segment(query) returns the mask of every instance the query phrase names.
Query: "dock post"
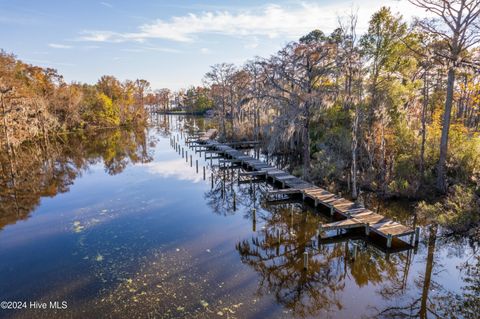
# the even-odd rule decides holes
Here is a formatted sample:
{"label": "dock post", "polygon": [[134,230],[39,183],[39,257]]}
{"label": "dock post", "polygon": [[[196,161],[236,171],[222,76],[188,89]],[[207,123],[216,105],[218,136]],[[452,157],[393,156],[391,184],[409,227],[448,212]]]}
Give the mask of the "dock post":
{"label": "dock post", "polygon": [[393,235],[389,234],[387,236],[387,248],[391,248],[392,242],[392,236]]}
{"label": "dock post", "polygon": [[333,216],[334,214],[334,207],[332,206],[330,206],[330,215]]}
{"label": "dock post", "polygon": [[365,235],[368,236],[369,236],[370,230],[370,223],[367,223],[365,226]]}
{"label": "dock post", "polygon": [[304,263],[304,269],[307,270],[308,270],[308,252],[304,252],[303,255],[304,259],[303,257],[304,261],[303,259]]}
{"label": "dock post", "polygon": [[196,161],[196,172],[198,175],[198,158]]}
{"label": "dock post", "polygon": [[182,146],[181,150],[182,158],[184,158],[184,149]]}
{"label": "dock post", "polygon": [[236,211],[236,194],[237,193],[233,192],[233,210]]}
{"label": "dock post", "polygon": [[420,231],[420,227],[417,226],[415,229],[415,247],[417,247],[419,242]]}
{"label": "dock post", "polygon": [[256,199],[256,187],[255,184],[254,186],[252,182],[253,188],[253,196],[254,202]]}
{"label": "dock post", "polygon": [[213,190],[214,184],[214,176],[212,171],[211,178],[211,187]]}
{"label": "dock post", "polygon": [[[192,155],[190,155],[190,167],[194,166],[193,165],[193,162]],[[197,174],[198,172],[198,167],[197,169]]]}
{"label": "dock post", "polygon": [[256,210],[254,207],[252,213],[253,213],[252,228],[253,232],[257,231],[256,230]]}
{"label": "dock post", "polygon": [[277,229],[276,233],[278,241],[278,245],[282,244],[281,243],[280,231],[281,230]]}
{"label": "dock post", "polygon": [[206,177],[206,169],[204,165],[203,167],[203,178],[205,181]]}

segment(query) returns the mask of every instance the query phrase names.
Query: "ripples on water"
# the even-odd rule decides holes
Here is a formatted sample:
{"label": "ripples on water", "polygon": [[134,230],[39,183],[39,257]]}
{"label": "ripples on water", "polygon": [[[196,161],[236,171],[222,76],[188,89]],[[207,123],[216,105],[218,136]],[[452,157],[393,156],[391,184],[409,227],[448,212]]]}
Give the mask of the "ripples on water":
{"label": "ripples on water", "polygon": [[[310,318],[405,318],[456,317],[477,318],[480,301],[480,260],[475,251],[476,243],[442,238],[436,227],[423,227],[419,249],[388,254],[358,233],[341,234],[328,241],[319,241],[317,229],[320,223],[328,222],[328,217],[299,202],[290,201],[273,205],[264,203],[262,194],[270,187],[263,182],[237,184],[237,170],[224,169],[190,149],[194,161],[192,166],[170,146],[170,134],[181,137],[190,130],[209,126],[203,119],[159,116],[148,130],[119,130],[98,132],[94,135],[71,135],[54,140],[22,145],[10,159],[3,152],[0,157],[0,300],[43,301],[68,301],[68,310],[0,310],[0,317],[13,318],[111,318],[197,317],[204,318]],[[366,199],[367,206],[406,223],[412,223],[412,212],[409,203],[385,203]],[[309,252],[308,270],[304,269],[304,252]],[[195,165],[196,159],[200,162],[198,174]],[[206,180],[202,178],[206,165]]]}

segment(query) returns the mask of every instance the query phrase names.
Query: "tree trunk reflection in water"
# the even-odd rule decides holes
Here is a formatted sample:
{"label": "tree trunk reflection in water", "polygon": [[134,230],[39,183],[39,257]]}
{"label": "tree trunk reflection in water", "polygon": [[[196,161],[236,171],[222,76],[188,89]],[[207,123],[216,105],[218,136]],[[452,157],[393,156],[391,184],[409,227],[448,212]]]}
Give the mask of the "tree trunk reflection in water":
{"label": "tree trunk reflection in water", "polygon": [[27,219],[40,202],[41,198],[47,196],[52,197],[59,193],[68,192],[74,180],[93,164],[103,162],[106,172],[112,175],[122,172],[128,163],[147,162],[152,159],[147,150],[148,145],[146,133],[142,127],[136,130],[106,130],[93,132],[95,139],[87,133],[67,135],[53,139],[42,139],[25,143],[17,147],[11,152],[0,152],[0,229],[21,219]]}
{"label": "tree trunk reflection in water", "polygon": [[430,231],[428,243],[428,251],[427,256],[425,273],[423,287],[422,292],[420,313],[419,314],[421,319],[426,319],[429,310],[428,307],[428,296],[430,288],[433,266],[434,268],[434,256],[435,248],[437,233],[437,226],[430,226]]}

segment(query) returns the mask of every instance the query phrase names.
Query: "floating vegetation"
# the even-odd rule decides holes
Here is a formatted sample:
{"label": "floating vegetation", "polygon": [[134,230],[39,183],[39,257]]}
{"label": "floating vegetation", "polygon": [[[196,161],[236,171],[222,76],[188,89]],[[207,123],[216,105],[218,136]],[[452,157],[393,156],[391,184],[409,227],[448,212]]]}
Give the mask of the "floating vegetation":
{"label": "floating vegetation", "polygon": [[[237,308],[242,305],[237,294],[233,297],[223,291],[225,282],[215,280],[215,273],[210,270],[198,270],[195,265],[200,261],[191,255],[188,249],[161,247],[152,249],[147,248],[144,241],[137,242],[133,245],[119,245],[113,237],[116,232],[125,235],[125,231],[108,229],[104,233],[107,237],[100,241],[98,237],[88,236],[84,239],[84,245],[78,248],[90,257],[93,273],[102,286],[96,299],[92,301],[96,313],[108,312],[114,317],[151,318],[159,316],[163,318],[210,318],[215,317],[236,318]],[[91,255],[91,250],[98,251],[95,255]],[[235,286],[235,279],[230,283]]]}
{"label": "floating vegetation", "polygon": [[80,221],[74,221],[73,226],[73,230],[75,233],[79,233],[83,231],[85,228],[81,223]]}

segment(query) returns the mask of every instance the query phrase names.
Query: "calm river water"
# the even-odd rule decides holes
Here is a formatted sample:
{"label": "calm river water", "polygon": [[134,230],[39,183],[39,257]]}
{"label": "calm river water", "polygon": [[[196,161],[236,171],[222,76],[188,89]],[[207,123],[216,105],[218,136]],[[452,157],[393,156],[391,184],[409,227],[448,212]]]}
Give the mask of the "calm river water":
{"label": "calm river water", "polygon": [[[24,146],[9,158],[3,153],[0,158],[0,301],[22,301],[30,309],[14,310],[0,309],[0,318],[337,318],[478,318],[480,299],[480,260],[476,252],[477,244],[460,239],[445,239],[435,227],[423,227],[418,249],[388,254],[358,234],[340,235],[329,241],[319,241],[317,235],[318,224],[329,221],[328,215],[316,212],[298,202],[267,205],[261,196],[270,187],[263,182],[238,184],[235,170],[224,170],[215,165],[218,159],[208,160],[186,147],[193,160],[192,166],[170,146],[170,136],[196,128],[205,129],[205,120],[176,116],[159,116],[148,130],[132,131],[123,130],[98,132],[95,136],[79,135]],[[377,202],[374,209],[412,225],[412,211],[403,206]],[[58,306],[66,305],[66,309],[32,309],[30,302],[59,302]],[[304,252],[308,252],[308,270],[304,269]]]}

